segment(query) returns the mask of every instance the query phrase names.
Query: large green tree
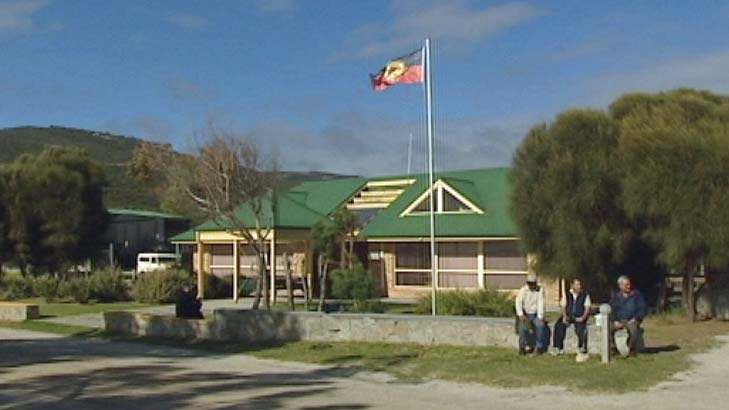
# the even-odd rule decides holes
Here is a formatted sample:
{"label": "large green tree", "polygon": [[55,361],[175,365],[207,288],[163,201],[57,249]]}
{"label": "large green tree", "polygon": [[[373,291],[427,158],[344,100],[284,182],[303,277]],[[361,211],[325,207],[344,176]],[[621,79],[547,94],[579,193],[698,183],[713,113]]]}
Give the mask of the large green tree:
{"label": "large green tree", "polygon": [[512,179],[513,187],[511,199],[512,212],[526,251],[536,256],[537,269],[546,276],[567,278],[578,277],[585,278],[595,292],[606,290],[617,275],[624,273],[642,277],[646,276],[629,270],[628,266],[653,271],[652,253],[640,240],[640,225],[622,210],[622,169],[618,151],[620,132],[619,124],[604,112],[591,110],[573,110],[560,114],[553,123],[538,125],[531,130],[515,154],[513,161]]}
{"label": "large green tree", "polygon": [[621,123],[620,155],[625,168],[624,180],[624,208],[630,216],[646,220],[645,238],[658,250],[658,259],[672,270],[686,274],[688,313],[693,319],[693,275],[699,265],[705,265],[708,280],[724,287],[729,280],[729,172],[729,96],[722,96],[703,91],[681,89],[668,92],[653,94],[629,94],[614,102],[610,108],[611,115]]}
{"label": "large green tree", "polygon": [[83,261],[97,255],[109,218],[103,203],[103,189],[105,182],[103,171],[82,149],[51,147],[36,155],[26,153],[4,168],[5,192],[8,227],[6,239],[14,244],[14,252],[17,262],[24,271],[28,266],[37,271],[44,270],[56,273],[61,272],[63,268]]}

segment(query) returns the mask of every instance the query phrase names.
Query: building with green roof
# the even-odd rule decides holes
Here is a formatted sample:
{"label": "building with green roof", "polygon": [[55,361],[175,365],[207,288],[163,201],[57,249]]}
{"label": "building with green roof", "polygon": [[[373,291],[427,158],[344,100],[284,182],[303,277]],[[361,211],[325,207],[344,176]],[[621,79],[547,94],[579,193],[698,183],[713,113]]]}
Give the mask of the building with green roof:
{"label": "building with green roof", "polygon": [[[434,195],[436,222],[438,287],[473,289],[480,288],[515,289],[522,285],[528,270],[527,256],[521,251],[514,224],[509,214],[509,169],[503,167],[439,173],[433,186],[429,189],[427,175],[340,179],[305,182],[277,195],[275,201],[269,196],[263,200],[265,212],[262,223],[265,229],[270,272],[275,293],[275,279],[284,275],[284,255],[288,258],[293,274],[310,285],[307,289],[318,289],[314,262],[316,257],[311,249],[309,232],[317,221],[329,218],[341,207],[353,212],[359,228],[356,235],[356,253],[371,274],[382,296],[404,297],[417,295],[431,288],[431,273],[429,243],[429,193]],[[245,245],[245,240],[224,223],[208,221],[171,239],[174,243],[190,245],[193,250],[193,265],[199,275],[206,274],[255,276],[256,258]],[[238,217],[252,227],[256,224],[250,208],[245,205],[238,210]]]}

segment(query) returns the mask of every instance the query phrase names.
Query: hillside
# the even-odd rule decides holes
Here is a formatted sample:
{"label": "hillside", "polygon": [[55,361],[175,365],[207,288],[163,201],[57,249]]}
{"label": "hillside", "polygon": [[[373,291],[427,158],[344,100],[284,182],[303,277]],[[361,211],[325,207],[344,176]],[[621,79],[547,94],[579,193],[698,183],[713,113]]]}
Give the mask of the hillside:
{"label": "hillside", "polygon": [[[48,146],[75,146],[84,148],[94,160],[98,162],[105,171],[109,184],[106,189],[106,205],[111,208],[125,208],[159,210],[159,202],[151,185],[140,184],[127,175],[127,165],[131,158],[135,147],[143,140],[101,132],[55,126],[47,127],[25,127],[0,129],[0,162],[8,162],[14,160],[23,153],[38,153]],[[313,172],[308,173],[284,172],[285,185],[290,186],[296,183],[308,180],[338,178],[336,174]]]}

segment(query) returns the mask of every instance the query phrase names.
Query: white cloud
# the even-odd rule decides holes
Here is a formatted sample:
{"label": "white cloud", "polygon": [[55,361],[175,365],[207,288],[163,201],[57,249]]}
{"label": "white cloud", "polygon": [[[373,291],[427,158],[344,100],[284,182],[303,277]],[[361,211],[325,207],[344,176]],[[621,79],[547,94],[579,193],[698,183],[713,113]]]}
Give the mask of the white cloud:
{"label": "white cloud", "polygon": [[[470,8],[463,0],[425,5],[416,2],[396,3],[393,7],[394,21],[386,23],[378,23],[362,26],[354,30],[347,41],[348,50],[335,57],[360,57],[389,56],[401,54],[418,45],[423,38],[430,36],[442,47],[458,47],[469,46],[488,39],[499,33],[519,24],[534,19],[543,13],[539,10],[522,2],[513,2],[481,9]],[[352,47],[356,50],[354,56],[350,55]]]}
{"label": "white cloud", "polygon": [[[407,170],[408,145],[409,135],[413,134],[412,173],[422,173],[427,171],[426,152],[427,147],[422,122],[402,122],[378,118],[377,122],[354,113],[345,113],[333,118],[329,124],[321,129],[315,130],[300,128],[284,121],[271,121],[248,130],[244,133],[257,139],[263,148],[272,149],[279,154],[282,168],[287,170],[310,171],[325,171],[351,175],[355,174],[367,176],[404,174]],[[521,131],[498,128],[474,119],[451,119],[446,127],[437,130],[436,153],[437,171],[503,166],[508,166],[511,162],[512,154],[524,135]]]}
{"label": "white cloud", "polygon": [[35,26],[33,15],[40,10],[48,5],[48,0],[15,0],[17,1],[0,2],[0,32],[11,32],[32,30]]}
{"label": "white cloud", "polygon": [[685,57],[664,61],[660,61],[653,64],[631,72],[615,73],[606,75],[590,81],[590,89],[596,92],[591,93],[597,101],[593,101],[603,104],[626,92],[645,91],[658,91],[682,87],[701,88],[709,89],[716,92],[729,92],[729,49],[704,54]]}
{"label": "white cloud", "polygon": [[176,13],[166,18],[166,20],[174,24],[184,28],[195,29],[200,29],[205,27],[209,24],[209,20],[204,17],[196,15],[181,13]]}

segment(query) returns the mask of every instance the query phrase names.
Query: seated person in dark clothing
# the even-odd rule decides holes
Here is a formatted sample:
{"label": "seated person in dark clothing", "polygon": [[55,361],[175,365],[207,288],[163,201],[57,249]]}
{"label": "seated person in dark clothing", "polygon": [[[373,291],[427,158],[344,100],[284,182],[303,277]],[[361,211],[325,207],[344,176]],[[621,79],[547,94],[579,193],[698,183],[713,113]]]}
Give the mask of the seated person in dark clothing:
{"label": "seated person in dark clothing", "polygon": [[613,333],[617,330],[626,329],[628,333],[628,344],[630,355],[636,355],[641,337],[641,331],[640,326],[644,318],[647,314],[648,308],[644,298],[639,291],[632,288],[632,283],[629,277],[623,275],[618,278],[618,282],[619,292],[611,298],[610,302]]}
{"label": "seated person in dark clothing", "polygon": [[588,317],[590,312],[591,302],[589,294],[586,293],[581,279],[575,278],[572,282],[571,288],[561,299],[560,304],[562,316],[555,322],[553,344],[554,349],[552,355],[562,355],[565,353],[564,348],[564,340],[569,326],[573,323],[575,332],[578,338],[578,353],[587,354],[587,342],[588,336],[587,331]]}
{"label": "seated person in dark clothing", "polygon": [[176,300],[176,317],[186,319],[204,319],[201,311],[202,303],[197,297],[197,293],[195,289],[192,289],[188,286],[184,286],[182,290],[178,294]]}

